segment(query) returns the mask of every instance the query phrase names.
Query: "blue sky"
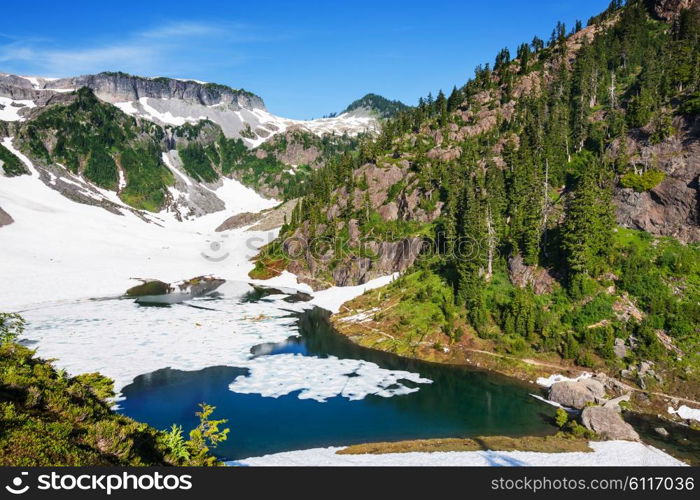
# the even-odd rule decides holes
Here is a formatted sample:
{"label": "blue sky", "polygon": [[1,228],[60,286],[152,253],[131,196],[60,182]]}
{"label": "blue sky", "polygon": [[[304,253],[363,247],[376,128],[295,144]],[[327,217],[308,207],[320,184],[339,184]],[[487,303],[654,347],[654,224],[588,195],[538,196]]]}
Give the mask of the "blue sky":
{"label": "blue sky", "polygon": [[537,35],[546,40],[559,19],[571,27],[577,18],[583,21],[605,9],[610,0],[562,1],[379,1],[246,1],[201,3],[182,0],[123,2],[16,2],[0,28],[0,71],[27,75],[68,76],[116,69],[145,76],[167,76],[211,81],[250,90],[261,96],[272,113],[293,118],[313,118],[337,111],[370,91],[414,105],[420,96],[465,83],[478,63],[492,61],[497,51],[507,45],[513,54],[518,44]]}

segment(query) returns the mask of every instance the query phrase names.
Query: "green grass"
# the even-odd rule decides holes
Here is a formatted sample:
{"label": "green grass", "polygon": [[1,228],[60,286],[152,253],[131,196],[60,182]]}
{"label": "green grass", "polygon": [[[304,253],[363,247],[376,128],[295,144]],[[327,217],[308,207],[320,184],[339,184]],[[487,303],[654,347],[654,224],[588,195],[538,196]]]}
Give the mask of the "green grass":
{"label": "green grass", "polygon": [[373,443],[353,445],[347,447],[336,452],[338,454],[379,454],[421,452],[427,453],[436,452],[492,451],[516,451],[550,453],[593,452],[586,440],[555,436],[529,436],[525,437],[491,436],[470,438],[445,438]]}

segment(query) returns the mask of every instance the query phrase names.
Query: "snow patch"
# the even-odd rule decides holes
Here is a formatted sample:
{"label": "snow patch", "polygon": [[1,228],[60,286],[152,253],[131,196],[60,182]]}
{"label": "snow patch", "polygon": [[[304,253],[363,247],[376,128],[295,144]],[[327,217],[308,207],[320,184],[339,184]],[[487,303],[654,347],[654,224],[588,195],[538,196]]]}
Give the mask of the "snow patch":
{"label": "snow patch", "polygon": [[312,304],[335,313],[339,312],[342,304],[351,300],[356,297],[361,295],[367,291],[382,287],[392,282],[398,276],[398,272],[394,274],[374,279],[362,285],[342,287],[334,286],[324,290],[315,293],[314,297],[311,302]]}
{"label": "snow patch", "polygon": [[175,116],[170,112],[161,112],[149,105],[147,97],[141,97],[139,102],[145,113],[147,118],[159,121],[169,125],[181,126],[188,122],[195,123],[201,119],[199,118]]}
{"label": "snow patch", "polygon": [[700,409],[691,408],[685,405],[681,405],[676,411],[670,405],[668,408],[668,413],[677,415],[681,418],[688,420],[692,419],[693,420],[700,421]]}
{"label": "snow patch", "polygon": [[19,113],[20,110],[25,107],[30,108],[35,108],[36,106],[35,102],[31,100],[16,100],[6,97],[0,97],[0,117],[0,121],[24,121],[24,119]]}
{"label": "snow patch", "polygon": [[138,114],[138,110],[134,106],[133,101],[128,101],[124,102],[116,102],[112,104],[121,110],[126,114],[133,116]]}
{"label": "snow patch", "polygon": [[343,447],[319,448],[286,452],[248,458],[228,463],[228,465],[263,466],[577,466],[684,466],[685,464],[660,450],[639,442],[619,441],[588,442],[594,452],[548,453],[515,451],[507,452],[485,451],[461,452],[419,452],[383,454],[341,455],[335,453]]}
{"label": "snow patch", "polygon": [[533,394],[532,393],[529,395],[545,403],[555,407],[564,409],[570,412],[576,412],[577,410],[564,406],[557,402],[549,400],[539,395]]}
{"label": "snow patch", "polygon": [[594,375],[587,372],[575,378],[569,378],[565,376],[558,374],[554,374],[547,377],[539,377],[536,381],[537,384],[544,387],[551,387],[555,383],[559,382],[572,381],[577,381],[590,378]]}

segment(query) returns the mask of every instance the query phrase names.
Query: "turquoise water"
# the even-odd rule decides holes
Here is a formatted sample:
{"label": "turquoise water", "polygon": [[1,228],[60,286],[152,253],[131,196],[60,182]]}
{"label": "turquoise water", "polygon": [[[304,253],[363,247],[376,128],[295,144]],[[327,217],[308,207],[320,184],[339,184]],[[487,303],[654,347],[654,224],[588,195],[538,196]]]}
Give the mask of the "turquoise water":
{"label": "turquoise water", "polygon": [[175,422],[188,430],[196,425],[195,413],[198,404],[204,401],[216,407],[215,418],[228,418],[229,438],[215,450],[219,457],[230,460],[290,450],[388,440],[485,435],[530,435],[551,433],[555,430],[551,423],[554,409],[530,396],[535,388],[495,375],[465,368],[427,363],[406,359],[356,346],[329,327],[326,311],[315,309],[299,315],[299,335],[279,344],[265,344],[252,349],[252,355],[274,356],[285,353],[295,353],[307,356],[365,359],[387,369],[415,372],[432,380],[432,384],[414,384],[409,381],[401,382],[406,386],[419,388],[418,392],[386,398],[373,395],[354,401],[341,397],[330,398],[325,402],[299,398],[293,393],[276,398],[233,392],[227,387],[236,377],[248,373],[244,368],[218,366],[190,372],[165,369],[140,376],[122,391],[126,399],[120,403],[122,413],[165,430]]}

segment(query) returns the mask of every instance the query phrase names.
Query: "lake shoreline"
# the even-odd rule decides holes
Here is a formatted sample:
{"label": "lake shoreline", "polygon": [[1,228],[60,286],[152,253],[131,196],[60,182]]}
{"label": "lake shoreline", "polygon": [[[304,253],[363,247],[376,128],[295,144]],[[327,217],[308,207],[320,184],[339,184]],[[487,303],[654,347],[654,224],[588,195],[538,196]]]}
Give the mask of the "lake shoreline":
{"label": "lake shoreline", "polygon": [[[560,370],[553,372],[552,365],[548,368],[535,362],[481,350],[456,349],[442,350],[433,349],[429,356],[424,355],[426,351],[417,349],[410,355],[395,352],[384,348],[381,342],[373,342],[369,345],[368,338],[359,322],[347,321],[348,317],[356,316],[359,312],[349,309],[345,304],[340,307],[346,311],[329,314],[328,320],[333,329],[352,343],[365,348],[427,363],[467,367],[474,370],[498,375],[525,384],[533,389],[537,395],[546,399],[545,386],[540,385],[535,381],[540,377],[546,378],[553,375],[561,375],[571,378],[579,377],[587,371],[580,367],[560,366]],[[634,389],[636,394],[644,394],[648,402],[646,407],[636,404],[624,412],[627,420],[638,422],[644,419],[654,418],[666,425],[680,427],[685,425],[665,411],[674,400],[674,396],[648,393]],[[645,429],[640,433],[646,441],[656,441],[659,437],[657,432]],[[688,460],[684,453],[662,450],[678,459]],[[378,443],[366,443],[369,446]],[[691,459],[694,464],[698,461]]]}

